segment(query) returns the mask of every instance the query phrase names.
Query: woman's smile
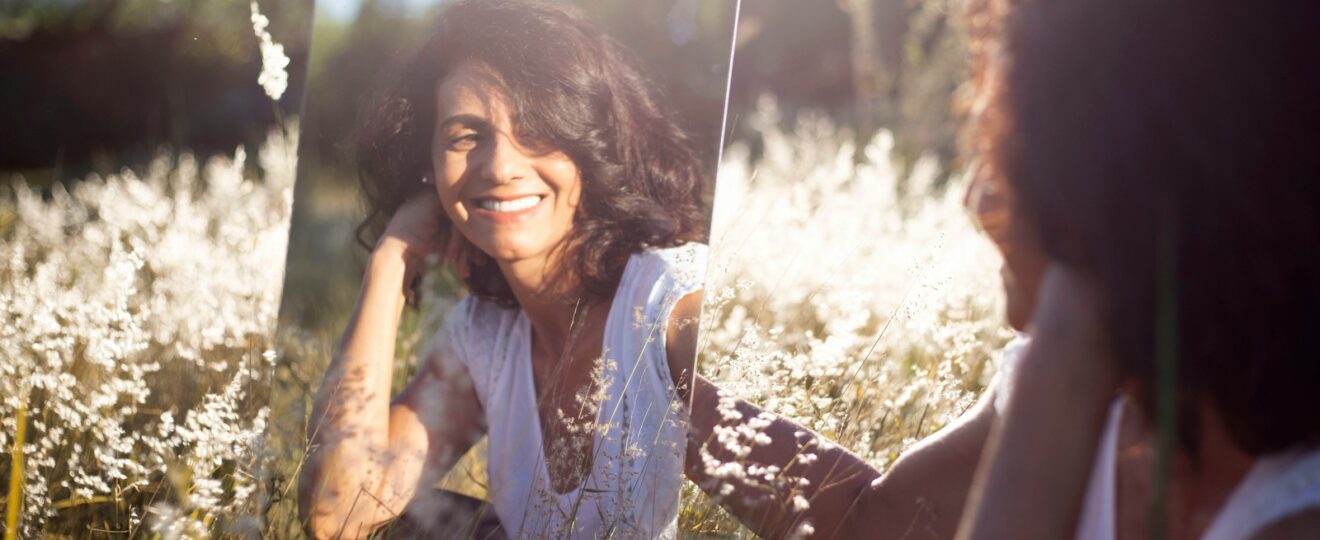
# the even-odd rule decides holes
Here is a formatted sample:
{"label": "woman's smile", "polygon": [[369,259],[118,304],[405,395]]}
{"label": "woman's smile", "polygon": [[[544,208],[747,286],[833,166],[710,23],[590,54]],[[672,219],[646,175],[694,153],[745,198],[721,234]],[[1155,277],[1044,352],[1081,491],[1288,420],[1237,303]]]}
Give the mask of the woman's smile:
{"label": "woman's smile", "polygon": [[473,208],[472,214],[498,224],[514,224],[529,221],[545,206],[541,204],[549,198],[544,195],[530,195],[503,197],[484,197],[472,199],[471,207]]}

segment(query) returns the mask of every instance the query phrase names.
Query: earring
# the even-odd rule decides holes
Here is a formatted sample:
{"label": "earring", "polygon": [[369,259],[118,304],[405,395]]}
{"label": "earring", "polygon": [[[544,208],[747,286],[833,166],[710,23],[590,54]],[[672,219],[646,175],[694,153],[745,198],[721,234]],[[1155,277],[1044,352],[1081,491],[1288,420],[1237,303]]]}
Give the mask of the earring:
{"label": "earring", "polygon": [[420,180],[422,184],[429,184],[430,182],[429,175],[423,175]]}

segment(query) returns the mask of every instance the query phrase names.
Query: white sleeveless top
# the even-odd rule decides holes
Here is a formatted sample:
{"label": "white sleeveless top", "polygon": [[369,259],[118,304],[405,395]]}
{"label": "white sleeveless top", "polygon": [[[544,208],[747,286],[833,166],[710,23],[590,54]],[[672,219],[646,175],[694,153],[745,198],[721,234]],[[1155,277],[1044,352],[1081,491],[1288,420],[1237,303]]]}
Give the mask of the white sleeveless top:
{"label": "white sleeveless top", "polygon": [[[1280,453],[1257,459],[1202,535],[1202,540],[1246,540],[1275,522],[1299,512],[1320,507],[1320,447]],[[1124,399],[1120,396],[1111,405],[1105,427],[1091,472],[1075,538],[1079,540],[1115,540],[1117,536],[1117,468],[1118,436]],[[1016,367],[1029,342],[1028,338],[1021,336],[1004,348],[1000,361],[999,383],[994,405],[998,411],[1003,411],[1012,388]]]}
{"label": "white sleeveless top", "polygon": [[441,337],[448,337],[458,361],[468,369],[485,416],[488,434],[489,498],[507,534],[514,538],[651,538],[676,536],[679,492],[683,475],[688,408],[679,398],[669,371],[666,349],[667,324],[676,301],[702,288],[708,258],[706,245],[691,243],[674,248],[650,249],[630,256],[606,319],[602,351],[607,391],[598,409],[591,471],[581,485],[566,494],[556,493],[549,480],[531,366],[531,325],[524,312],[470,296],[459,302],[445,324]]}

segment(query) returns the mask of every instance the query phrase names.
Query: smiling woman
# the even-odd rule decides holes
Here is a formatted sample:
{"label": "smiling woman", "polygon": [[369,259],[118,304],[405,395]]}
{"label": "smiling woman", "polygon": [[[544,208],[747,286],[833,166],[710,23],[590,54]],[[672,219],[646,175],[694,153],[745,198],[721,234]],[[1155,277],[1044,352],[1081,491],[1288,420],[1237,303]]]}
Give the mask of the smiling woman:
{"label": "smiling woman", "polygon": [[[424,535],[471,533],[472,518],[441,511],[454,498],[432,487],[481,436],[487,436],[488,497],[503,533],[511,536],[632,537],[674,536],[686,437],[686,396],[694,359],[696,324],[706,260],[703,169],[689,136],[672,120],[655,86],[638,68],[630,52],[568,6],[536,1],[460,1],[441,12],[433,34],[377,98],[355,142],[361,185],[369,210],[358,236],[371,253],[355,308],[318,391],[309,428],[310,450],[300,476],[300,508],[313,536],[363,536],[402,515],[408,531]],[[466,283],[469,294],[447,315],[444,327],[429,340],[414,378],[391,400],[396,337],[407,294],[433,259],[441,259]]]}
{"label": "smiling woman", "polygon": [[437,93],[437,126],[432,153],[438,195],[447,215],[466,240],[483,252],[498,260],[521,261],[536,260],[532,265],[546,267],[550,249],[569,235],[582,194],[580,173],[570,158],[559,150],[526,148],[515,139],[506,104],[489,67],[470,62],[462,65],[439,85]]}

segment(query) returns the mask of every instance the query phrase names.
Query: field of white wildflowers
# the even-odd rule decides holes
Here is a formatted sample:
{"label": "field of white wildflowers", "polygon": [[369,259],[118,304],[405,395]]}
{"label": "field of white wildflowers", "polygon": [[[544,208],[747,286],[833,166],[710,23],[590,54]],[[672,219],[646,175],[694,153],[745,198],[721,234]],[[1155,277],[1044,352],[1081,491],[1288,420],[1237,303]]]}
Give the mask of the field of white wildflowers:
{"label": "field of white wildflowers", "polygon": [[[746,120],[764,139],[764,156],[754,161],[746,144],[733,143],[726,149],[721,165],[712,233],[713,256],[709,273],[698,370],[734,396],[748,399],[837,441],[883,470],[908,446],[951,421],[970,406],[993,376],[997,351],[1013,335],[1002,322],[998,253],[977,231],[960,202],[966,184],[959,176],[938,186],[939,167],[934,160],[921,160],[905,175],[892,156],[893,137],[882,131],[858,155],[851,136],[820,115],[803,115],[786,130],[773,101],[763,100]],[[691,536],[752,537],[693,485],[686,484],[681,530]],[[745,446],[759,443],[746,430],[732,438]],[[735,463],[721,473],[746,476],[746,470]],[[784,482],[792,479],[770,478],[765,482]]]}
{"label": "field of white wildflowers", "polygon": [[0,189],[0,431],[0,486],[5,486],[6,532],[22,537],[152,536],[168,538],[261,534],[267,460],[264,448],[275,330],[296,165],[297,126],[272,131],[252,163],[243,150],[199,164],[189,155],[159,157],[141,171],[89,177],[37,191],[16,178]]}
{"label": "field of white wildflowers", "polygon": [[[287,236],[297,129],[272,134],[253,167],[242,152],[200,165],[188,157],[160,158],[143,172],[91,177],[39,193],[16,181],[0,198],[0,314],[0,449],[0,486],[22,485],[6,492],[3,507],[16,507],[19,536],[161,533],[162,538],[296,532],[296,511],[285,494],[299,453],[271,448],[264,436],[273,375],[273,332],[280,291]],[[850,136],[820,117],[805,116],[787,131],[769,101],[746,119],[764,136],[764,156],[753,162],[746,144],[731,144],[722,165],[712,238],[714,247],[699,369],[726,389],[823,433],[884,468],[909,444],[941,427],[971,404],[993,372],[994,356],[1010,334],[1001,322],[996,252],[974,229],[961,206],[961,180],[937,186],[938,166],[922,161],[905,177],[890,156],[891,138],[878,134],[856,162]],[[688,535],[749,536],[690,484],[685,493],[681,527]],[[22,446],[14,446],[19,416],[27,418]]]}

